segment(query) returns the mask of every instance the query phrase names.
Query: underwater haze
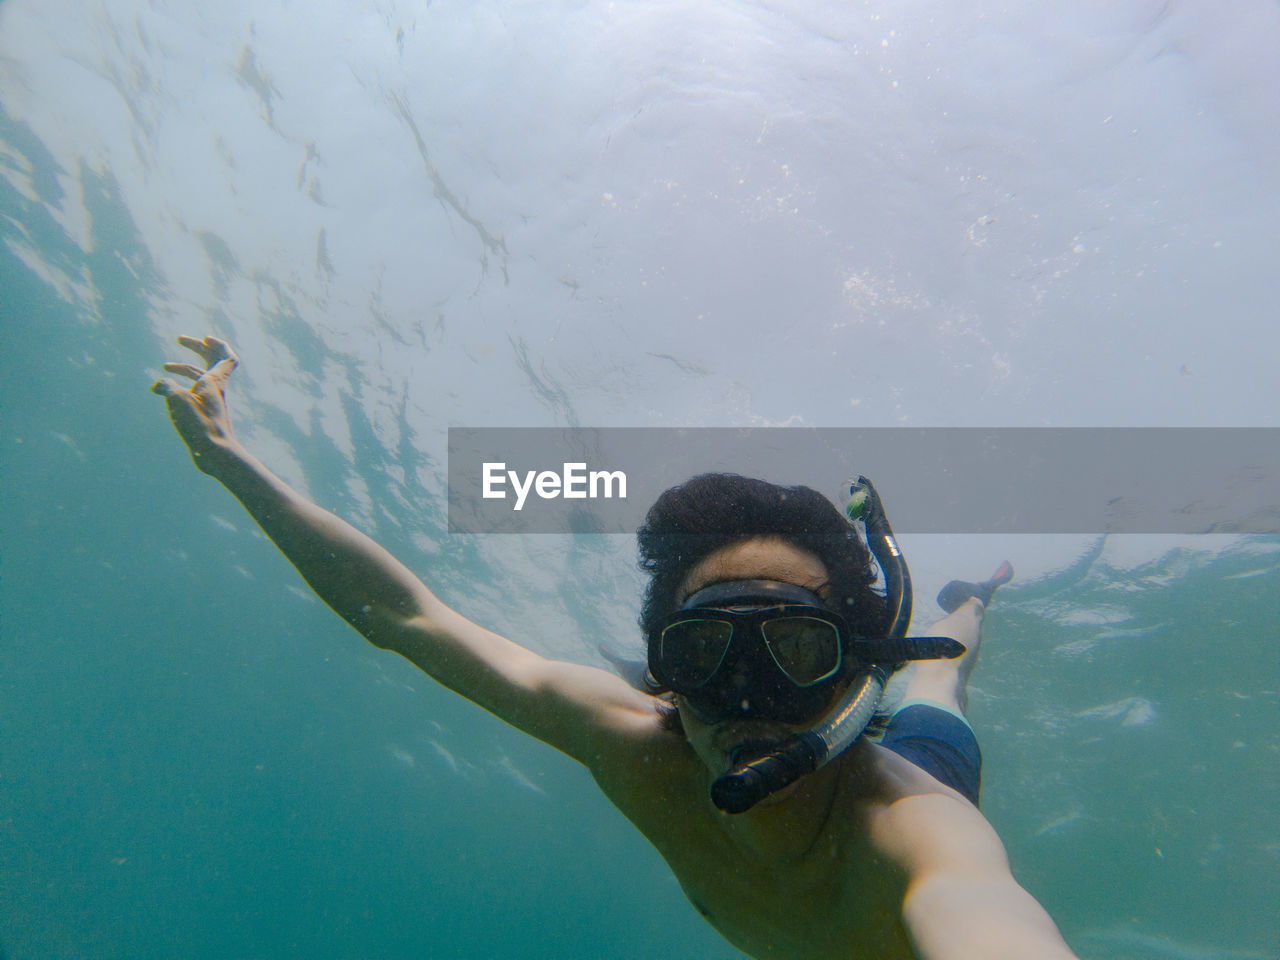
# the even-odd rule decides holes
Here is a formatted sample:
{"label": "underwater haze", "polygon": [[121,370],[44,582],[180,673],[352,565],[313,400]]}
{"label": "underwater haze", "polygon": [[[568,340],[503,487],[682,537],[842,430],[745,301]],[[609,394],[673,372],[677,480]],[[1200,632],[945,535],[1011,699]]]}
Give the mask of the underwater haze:
{"label": "underwater haze", "polygon": [[[574,763],[446,692],[401,659],[368,646],[313,596],[227,492],[195,470],[150,386],[182,334],[227,338],[242,356],[228,396],[241,439],[280,476],[380,540],[462,613],[547,655],[604,666],[597,644],[640,655],[633,537],[448,533],[448,427],[1279,427],[1280,5],[1260,0],[1051,0],[1023,3],[546,0],[539,2],[0,0],[0,590],[0,954],[7,960],[154,958],[739,958],[689,905],[663,863]],[[904,536],[916,583],[916,631],[939,612],[930,599],[949,578],[980,579],[1008,556],[1020,574],[992,606],[969,706],[985,757],[982,809],[1006,842],[1016,878],[1047,907],[1082,958],[1277,960],[1280,937],[1280,537]]]}

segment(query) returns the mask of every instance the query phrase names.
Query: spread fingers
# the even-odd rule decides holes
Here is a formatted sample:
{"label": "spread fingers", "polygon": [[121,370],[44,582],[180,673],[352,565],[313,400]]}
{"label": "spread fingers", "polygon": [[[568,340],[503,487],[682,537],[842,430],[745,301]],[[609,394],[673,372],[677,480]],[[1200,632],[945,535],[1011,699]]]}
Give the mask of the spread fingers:
{"label": "spread fingers", "polygon": [[183,376],[193,380],[198,380],[205,374],[204,370],[192,364],[180,362],[169,362],[162,365],[163,369],[167,372]]}

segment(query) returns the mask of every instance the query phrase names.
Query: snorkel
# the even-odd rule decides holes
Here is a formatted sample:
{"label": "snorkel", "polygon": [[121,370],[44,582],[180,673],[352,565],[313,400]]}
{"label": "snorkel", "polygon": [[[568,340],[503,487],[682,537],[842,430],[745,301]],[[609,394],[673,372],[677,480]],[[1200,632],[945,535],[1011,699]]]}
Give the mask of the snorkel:
{"label": "snorkel", "polygon": [[846,514],[852,524],[861,522],[868,546],[875,557],[885,581],[885,606],[891,624],[886,640],[873,644],[878,654],[885,658],[863,668],[863,674],[852,681],[845,693],[813,727],[792,735],[767,751],[743,750],[733,757],[733,768],[712,783],[711,799],[720,810],[733,814],[745,812],[768,796],[824,766],[850,746],[863,733],[881,699],[887,679],[898,661],[922,657],[957,656],[964,648],[953,640],[943,643],[944,638],[922,638],[914,642],[905,639],[912,609],[912,591],[909,571],[872,483],[864,476],[850,485]]}

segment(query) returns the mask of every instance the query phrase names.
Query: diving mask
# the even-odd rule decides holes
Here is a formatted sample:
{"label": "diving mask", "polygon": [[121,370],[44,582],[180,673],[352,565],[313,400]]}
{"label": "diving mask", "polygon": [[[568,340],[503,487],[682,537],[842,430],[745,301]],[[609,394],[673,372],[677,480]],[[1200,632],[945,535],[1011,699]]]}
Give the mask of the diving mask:
{"label": "diving mask", "polygon": [[693,593],[679,609],[659,623],[649,641],[649,666],[656,679],[689,701],[700,712],[719,717],[756,717],[795,723],[810,719],[828,704],[855,638],[845,618],[827,608],[817,594],[791,583],[765,580],[744,580],[716,584]]}
{"label": "diving mask", "polygon": [[865,637],[855,634],[845,617],[829,609],[815,593],[791,583],[767,580],[742,580],[715,584],[693,593],[678,610],[659,622],[649,639],[649,669],[657,681],[682,697],[702,715],[717,718],[758,718],[798,724],[812,719],[831,702],[837,685],[876,664],[895,665],[911,660],[959,657],[964,646],[949,637]]}

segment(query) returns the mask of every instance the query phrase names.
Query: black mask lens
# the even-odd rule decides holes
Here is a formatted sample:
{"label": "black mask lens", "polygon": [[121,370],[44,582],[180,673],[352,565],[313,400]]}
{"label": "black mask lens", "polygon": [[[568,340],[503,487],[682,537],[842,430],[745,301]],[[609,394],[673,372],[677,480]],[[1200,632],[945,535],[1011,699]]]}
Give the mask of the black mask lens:
{"label": "black mask lens", "polygon": [[662,666],[673,688],[686,690],[698,688],[707,682],[720,666],[728,649],[733,631],[733,624],[722,619],[690,618],[676,622],[665,628],[660,635],[659,654]]}
{"label": "black mask lens", "polygon": [[813,616],[789,615],[766,619],[761,624],[761,629],[774,661],[787,677],[798,686],[807,687],[836,674],[841,664],[841,646],[839,632],[834,623]]}

